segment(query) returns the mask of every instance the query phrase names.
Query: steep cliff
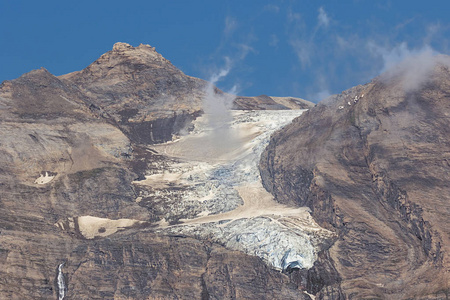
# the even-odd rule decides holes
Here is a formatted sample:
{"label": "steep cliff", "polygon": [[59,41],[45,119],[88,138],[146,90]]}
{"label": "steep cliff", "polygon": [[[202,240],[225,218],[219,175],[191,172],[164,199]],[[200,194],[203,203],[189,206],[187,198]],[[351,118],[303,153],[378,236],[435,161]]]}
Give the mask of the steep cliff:
{"label": "steep cliff", "polygon": [[279,202],[310,207],[314,218],[320,225],[337,233],[339,237],[330,249],[325,251],[312,269],[290,275],[321,299],[448,299],[450,288],[450,185],[450,136],[448,131],[450,112],[450,57],[438,56],[432,59],[429,69],[413,68],[409,65],[402,65],[362,86],[358,86],[330,98],[310,110],[273,136],[261,160],[260,169],[265,187]]}

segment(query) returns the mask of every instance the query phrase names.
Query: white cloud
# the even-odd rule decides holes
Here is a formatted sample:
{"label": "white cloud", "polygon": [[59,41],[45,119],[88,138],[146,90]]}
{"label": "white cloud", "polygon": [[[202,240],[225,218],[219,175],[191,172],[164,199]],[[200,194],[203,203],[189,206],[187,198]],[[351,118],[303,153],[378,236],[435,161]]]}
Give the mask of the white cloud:
{"label": "white cloud", "polygon": [[225,27],[223,32],[225,36],[231,36],[236,29],[238,24],[237,20],[234,18],[230,16],[227,16],[225,20]]}
{"label": "white cloud", "polygon": [[330,20],[327,14],[323,8],[324,7],[320,7],[318,11],[319,12],[318,17],[318,24],[319,26],[328,27]]}
{"label": "white cloud", "polygon": [[437,52],[432,49],[429,45],[425,45],[419,48],[410,49],[405,41],[403,43],[391,48],[381,47],[373,44],[369,46],[374,54],[379,56],[382,60],[383,64],[381,79],[387,81],[395,77],[400,79],[405,92],[411,92],[418,89],[430,79],[429,76],[435,66],[439,61],[439,56],[437,56]]}
{"label": "white cloud", "polygon": [[418,49],[409,49],[409,48],[406,42],[403,42],[394,47],[390,47],[380,46],[376,44],[372,41],[368,42],[368,47],[372,55],[378,57],[382,59],[383,66],[381,70],[381,73],[385,72],[390,69],[397,65],[405,60],[410,57],[415,56],[424,52],[427,52],[432,49],[428,46]]}

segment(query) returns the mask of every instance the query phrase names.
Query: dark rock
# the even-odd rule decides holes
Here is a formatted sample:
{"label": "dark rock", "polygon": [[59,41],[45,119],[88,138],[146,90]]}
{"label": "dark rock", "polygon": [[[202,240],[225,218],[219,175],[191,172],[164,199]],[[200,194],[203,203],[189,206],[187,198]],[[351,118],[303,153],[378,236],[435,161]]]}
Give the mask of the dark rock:
{"label": "dark rock", "polygon": [[[222,299],[227,296],[242,299],[309,299],[302,292],[291,285],[287,276],[267,267],[260,259],[226,249],[216,244],[185,237],[169,237],[152,233],[156,221],[161,220],[158,205],[167,207],[173,199],[165,203],[157,203],[154,198],[137,201],[140,191],[132,181],[144,179],[147,171],[163,170],[169,158],[147,149],[147,145],[171,140],[173,136],[189,129],[190,123],[201,113],[205,82],[185,75],[149,46],[142,45],[135,48],[119,42],[114,48],[84,70],[57,78],[44,69],[32,71],[15,80],[3,82],[0,87],[0,235],[0,299],[56,299],[58,294],[57,277],[58,266],[64,262],[63,273],[67,287],[66,299]],[[102,237],[108,230],[107,226],[99,226],[93,239],[87,239],[80,230],[80,218],[88,216],[115,219],[127,218],[141,222],[107,237]],[[41,184],[34,182],[41,174],[49,180]],[[170,222],[177,223],[180,216]]]}

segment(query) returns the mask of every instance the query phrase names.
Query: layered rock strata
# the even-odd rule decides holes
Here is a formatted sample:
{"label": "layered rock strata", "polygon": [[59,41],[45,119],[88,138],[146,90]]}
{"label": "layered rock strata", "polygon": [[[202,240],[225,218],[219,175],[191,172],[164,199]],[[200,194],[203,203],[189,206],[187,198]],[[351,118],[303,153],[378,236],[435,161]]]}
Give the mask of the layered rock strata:
{"label": "layered rock strata", "polygon": [[306,286],[321,299],[447,299],[450,291],[449,237],[450,229],[449,167],[450,139],[449,132],[450,100],[448,94],[450,84],[449,57],[433,57],[433,63],[426,74],[423,70],[412,75],[410,67],[403,65],[363,86],[358,86],[326,100],[274,135],[261,160],[261,174],[265,186],[280,203],[308,206],[318,224],[338,234],[339,238],[329,250],[325,251],[315,267],[306,272],[296,274],[298,282]]}

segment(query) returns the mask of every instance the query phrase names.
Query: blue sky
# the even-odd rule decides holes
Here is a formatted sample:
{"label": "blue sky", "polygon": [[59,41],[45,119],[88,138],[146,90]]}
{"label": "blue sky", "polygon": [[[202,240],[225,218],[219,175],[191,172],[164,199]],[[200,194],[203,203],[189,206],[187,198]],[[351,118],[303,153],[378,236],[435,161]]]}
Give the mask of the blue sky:
{"label": "blue sky", "polygon": [[137,46],[141,43],[152,45],[166,58],[188,75],[208,79],[220,70],[229,69],[228,75],[216,84],[225,91],[236,90],[239,95],[253,96],[263,94],[277,96],[294,96],[316,101],[326,96],[369,81],[389,66],[412,54],[431,49],[439,53],[450,54],[450,24],[448,16],[450,1],[338,0],[323,1],[311,0],[298,0],[184,1],[99,1],[38,1],[0,0],[0,81],[16,78],[33,69],[44,67],[54,74],[59,75],[82,69],[111,49],[114,43],[120,41]]}

